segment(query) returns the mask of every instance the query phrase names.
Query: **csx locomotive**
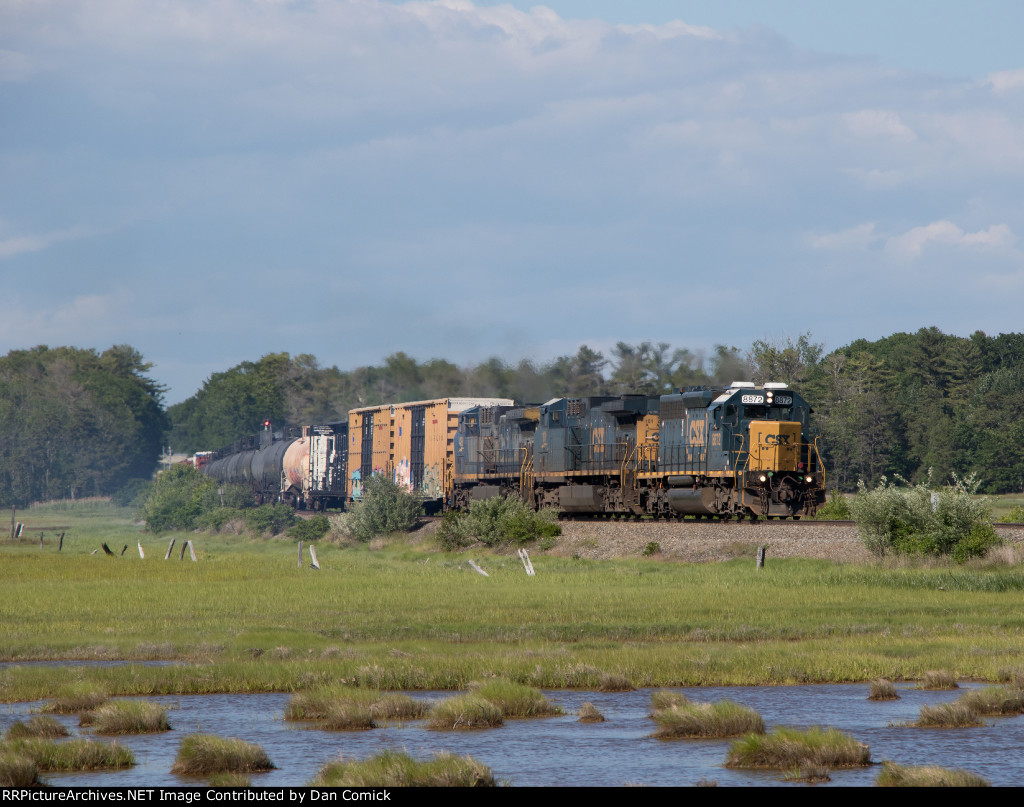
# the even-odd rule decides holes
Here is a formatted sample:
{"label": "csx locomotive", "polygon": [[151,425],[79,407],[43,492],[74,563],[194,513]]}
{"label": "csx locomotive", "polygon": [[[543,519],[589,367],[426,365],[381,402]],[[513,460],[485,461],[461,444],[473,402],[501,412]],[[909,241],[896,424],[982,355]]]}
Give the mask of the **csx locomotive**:
{"label": "csx locomotive", "polygon": [[499,496],[518,496],[535,508],[554,507],[566,513],[600,515],[799,518],[813,513],[824,500],[825,473],[816,444],[809,436],[809,404],[784,384],[736,382],[728,387],[691,389],[674,395],[560,398],[539,405],[517,406],[509,399],[440,399],[351,410],[347,421],[306,427],[296,434],[264,433],[214,454],[201,470],[221,480],[251,485],[259,501],[282,500],[312,508],[341,507],[362,497],[362,480],[378,473],[423,496],[428,509],[465,508],[473,500]]}
{"label": "csx locomotive", "polygon": [[463,509],[473,500],[498,495],[517,495],[535,507],[555,507],[566,513],[613,515],[798,518],[813,514],[824,501],[824,470],[816,444],[808,437],[810,408],[804,399],[783,384],[737,382],[728,387],[703,388],[657,397],[635,395],[555,399],[538,406],[477,406],[461,413],[454,443],[454,468],[448,504]]}

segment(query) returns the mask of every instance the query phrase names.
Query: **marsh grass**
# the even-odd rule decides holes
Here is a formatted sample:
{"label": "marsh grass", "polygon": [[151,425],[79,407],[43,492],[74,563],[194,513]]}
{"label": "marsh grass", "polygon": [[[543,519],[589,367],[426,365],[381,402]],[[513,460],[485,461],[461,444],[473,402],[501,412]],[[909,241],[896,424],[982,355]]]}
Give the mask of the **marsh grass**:
{"label": "marsh grass", "polygon": [[53,697],[44,704],[41,711],[45,713],[56,714],[77,714],[94,710],[107,701],[108,697],[104,693],[90,689],[76,689]]}
{"label": "marsh grass", "polygon": [[190,734],[183,739],[171,769],[171,773],[191,775],[205,775],[221,773],[247,773],[271,770],[275,767],[263,749],[258,745],[245,742],[241,740],[203,734]]}
{"label": "marsh grass", "polygon": [[713,703],[688,702],[655,711],[651,716],[659,727],[653,736],[659,739],[706,738],[734,737],[748,734],[764,734],[765,723],[759,714],[754,710],[730,700],[723,700]]}
{"label": "marsh grass", "polygon": [[489,701],[499,708],[504,718],[518,718],[541,717],[559,714],[563,711],[553,704],[537,688],[500,678],[478,682],[471,682],[470,687],[472,693]]}
{"label": "marsh grass", "polygon": [[873,701],[888,701],[900,699],[900,697],[893,682],[885,679],[877,679],[870,682],[870,686],[868,700]]}
{"label": "marsh grass", "polygon": [[829,769],[825,767],[810,765],[806,765],[787,773],[782,777],[783,781],[814,784],[831,781]]}
{"label": "marsh grass", "polygon": [[43,784],[39,776],[39,767],[31,757],[21,754],[0,749],[0,787],[35,787]]}
{"label": "marsh grass", "polygon": [[928,690],[950,690],[959,688],[957,680],[954,674],[946,670],[934,670],[932,671],[926,671],[921,681],[918,686],[919,689]]}
{"label": "marsh grass", "polygon": [[390,693],[344,686],[333,685],[305,692],[295,693],[291,698],[284,714],[285,720],[319,721],[317,727],[333,730],[359,730],[376,728],[380,721],[424,718],[430,709],[430,704],[401,693]]}
{"label": "marsh grass", "polygon": [[1024,713],[1024,692],[1008,687],[985,687],[985,688],[968,691],[957,700],[975,710],[979,715],[990,716],[997,716],[1018,715]]}
{"label": "marsh grass", "polygon": [[452,697],[436,703],[430,713],[428,727],[437,730],[457,730],[492,728],[503,726],[503,715],[499,706],[475,693]]}
{"label": "marsh grass", "polygon": [[679,706],[690,703],[690,699],[684,694],[672,690],[664,689],[659,689],[652,693],[651,698],[651,704],[652,712]]}
{"label": "marsh grass", "polygon": [[251,777],[241,773],[226,772],[211,775],[208,779],[208,783],[210,787],[234,788],[241,787],[252,787]]}
{"label": "marsh grass", "polygon": [[592,702],[586,702],[581,705],[579,712],[579,722],[584,723],[592,723],[605,722],[605,717],[596,707]]}
{"label": "marsh grass", "polygon": [[905,766],[886,761],[876,781],[878,787],[991,787],[991,783],[983,777],[962,769],[952,769],[935,766]]}
{"label": "marsh grass", "polygon": [[170,731],[171,727],[166,709],[158,704],[146,701],[130,700],[109,701],[90,712],[85,712],[80,715],[80,726],[91,726],[95,733],[105,735],[120,735],[153,733]]}
{"label": "marsh grass", "polygon": [[725,766],[735,768],[763,768],[787,770],[798,769],[808,766],[832,768],[851,767],[862,767],[870,765],[870,751],[867,745],[835,729],[815,727],[807,730],[801,730],[779,726],[770,734],[751,734],[733,742],[728,752]]}
{"label": "marsh grass", "polygon": [[5,739],[42,738],[48,738],[52,739],[70,736],[70,731],[64,725],[52,717],[41,715],[32,718],[26,723],[18,721],[10,726],[5,735]]}
{"label": "marsh grass", "polygon": [[953,702],[933,705],[926,705],[921,707],[918,720],[910,725],[922,728],[966,728],[983,726],[984,722],[974,705],[958,700]]}
{"label": "marsh grass", "polygon": [[611,673],[601,673],[597,686],[597,691],[609,693],[633,691],[637,688],[630,679],[622,675]]}
{"label": "marsh grass", "polygon": [[494,787],[496,783],[490,768],[470,757],[461,757],[443,751],[427,761],[415,760],[409,753],[386,749],[364,760],[338,761],[327,763],[308,785],[312,787]]}
{"label": "marsh grass", "polygon": [[135,764],[134,754],[128,749],[115,742],[107,744],[87,739],[71,739],[63,742],[42,738],[27,738],[18,740],[6,740],[0,744],[0,753],[7,752],[32,759],[41,771],[83,771],[109,769],[121,769],[131,767]]}

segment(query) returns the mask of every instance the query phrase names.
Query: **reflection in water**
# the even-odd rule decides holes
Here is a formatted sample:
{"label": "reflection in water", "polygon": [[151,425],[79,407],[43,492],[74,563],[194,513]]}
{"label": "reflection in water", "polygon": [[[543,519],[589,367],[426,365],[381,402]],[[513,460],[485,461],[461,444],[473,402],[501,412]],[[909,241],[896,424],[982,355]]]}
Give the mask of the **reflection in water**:
{"label": "reflection in water", "polygon": [[[516,786],[618,786],[629,784],[684,787],[705,779],[724,785],[784,785],[776,772],[732,771],[722,767],[729,741],[658,741],[650,738],[655,723],[648,717],[651,689],[627,693],[564,691],[545,692],[568,713],[561,717],[509,721],[503,728],[468,732],[426,731],[418,721],[363,732],[331,732],[309,729],[281,719],[289,696],[280,694],[153,697],[169,708],[173,732],[119,739],[136,753],[138,765],[128,771],[44,776],[54,785],[135,786],[203,786],[206,781],[169,774],[181,737],[196,730],[261,744],[278,769],[251,777],[258,786],[297,786],[307,784],[324,763],[341,755],[359,759],[385,747],[401,748],[424,757],[441,750],[471,755],[490,766],[498,778]],[[872,759],[917,765],[928,764],[964,768],[988,778],[995,785],[1024,785],[1024,770],[1015,764],[1024,743],[1024,717],[988,718],[985,728],[923,730],[893,725],[916,719],[921,706],[956,699],[962,691],[928,692],[901,687],[899,701],[867,702],[867,684],[779,687],[688,688],[679,690],[696,700],[713,701],[727,697],[759,711],[770,729],[776,725],[837,727],[870,746]],[[860,786],[873,784],[879,769],[834,770],[831,785]],[[604,723],[581,724],[574,713],[589,700],[608,718]],[[36,704],[14,704],[0,716],[0,730],[25,717]],[[453,693],[412,693],[416,697],[435,701]],[[79,733],[76,717],[62,717],[67,725]]]}

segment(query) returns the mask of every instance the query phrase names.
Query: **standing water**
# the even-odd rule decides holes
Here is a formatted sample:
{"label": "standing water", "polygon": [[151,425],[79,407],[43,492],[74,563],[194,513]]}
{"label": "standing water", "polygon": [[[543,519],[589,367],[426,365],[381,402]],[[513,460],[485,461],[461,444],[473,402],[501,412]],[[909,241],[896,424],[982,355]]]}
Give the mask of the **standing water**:
{"label": "standing water", "polygon": [[[353,732],[324,731],[283,719],[288,694],[169,696],[148,699],[168,708],[173,732],[116,738],[136,754],[136,767],[119,771],[43,775],[53,785],[110,786],[204,786],[207,781],[169,773],[182,738],[193,731],[235,738],[262,745],[277,769],[250,777],[254,786],[302,786],[308,784],[322,765],[340,756],[358,760],[386,748],[402,749],[424,759],[441,750],[471,756],[491,767],[496,778],[514,786],[685,786],[711,780],[722,786],[782,786],[781,772],[732,770],[723,766],[731,740],[656,740],[651,737],[656,725],[649,716],[652,690],[612,693],[556,690],[544,693],[566,713],[556,717],[507,721],[502,728],[444,733],[426,729],[422,721],[410,721],[374,730]],[[964,768],[1002,786],[1024,785],[1024,767],[1018,761],[1024,745],[1024,716],[986,719],[985,727],[966,729],[924,729],[899,726],[917,719],[921,707],[955,699],[965,690],[935,692],[902,687],[897,701],[869,702],[867,685],[816,685],[781,687],[686,688],[676,690],[697,701],[734,700],[759,712],[768,726],[834,726],[871,747],[871,761]],[[880,768],[832,770],[832,787],[873,785]],[[14,704],[0,716],[0,731],[29,716],[43,703]],[[576,712],[588,700],[607,718],[603,723],[579,723]],[[75,716],[58,717],[74,734],[87,735]],[[415,697],[434,702],[455,693],[411,693]]]}

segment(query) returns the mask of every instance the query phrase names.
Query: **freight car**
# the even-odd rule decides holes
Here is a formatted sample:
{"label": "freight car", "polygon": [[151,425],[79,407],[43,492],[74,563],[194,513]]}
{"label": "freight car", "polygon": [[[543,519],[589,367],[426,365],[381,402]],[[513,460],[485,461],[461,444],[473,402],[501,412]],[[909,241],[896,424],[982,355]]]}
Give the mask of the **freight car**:
{"label": "freight car", "polygon": [[454,467],[447,502],[450,507],[465,508],[473,500],[501,495],[518,495],[533,507],[555,507],[564,512],[599,515],[798,518],[813,514],[824,501],[825,473],[815,441],[809,437],[810,406],[785,384],[737,382],[728,387],[703,388],[657,397],[635,395],[554,399],[540,406],[517,407],[498,405],[472,407],[460,414],[453,450]]}
{"label": "freight car", "polygon": [[320,510],[344,506],[347,499],[347,422],[328,423],[273,432],[270,421],[265,421],[263,430],[259,434],[246,437],[216,452],[205,463],[196,465],[203,473],[225,483],[238,484],[251,488],[257,504],[282,501],[294,506]]}

